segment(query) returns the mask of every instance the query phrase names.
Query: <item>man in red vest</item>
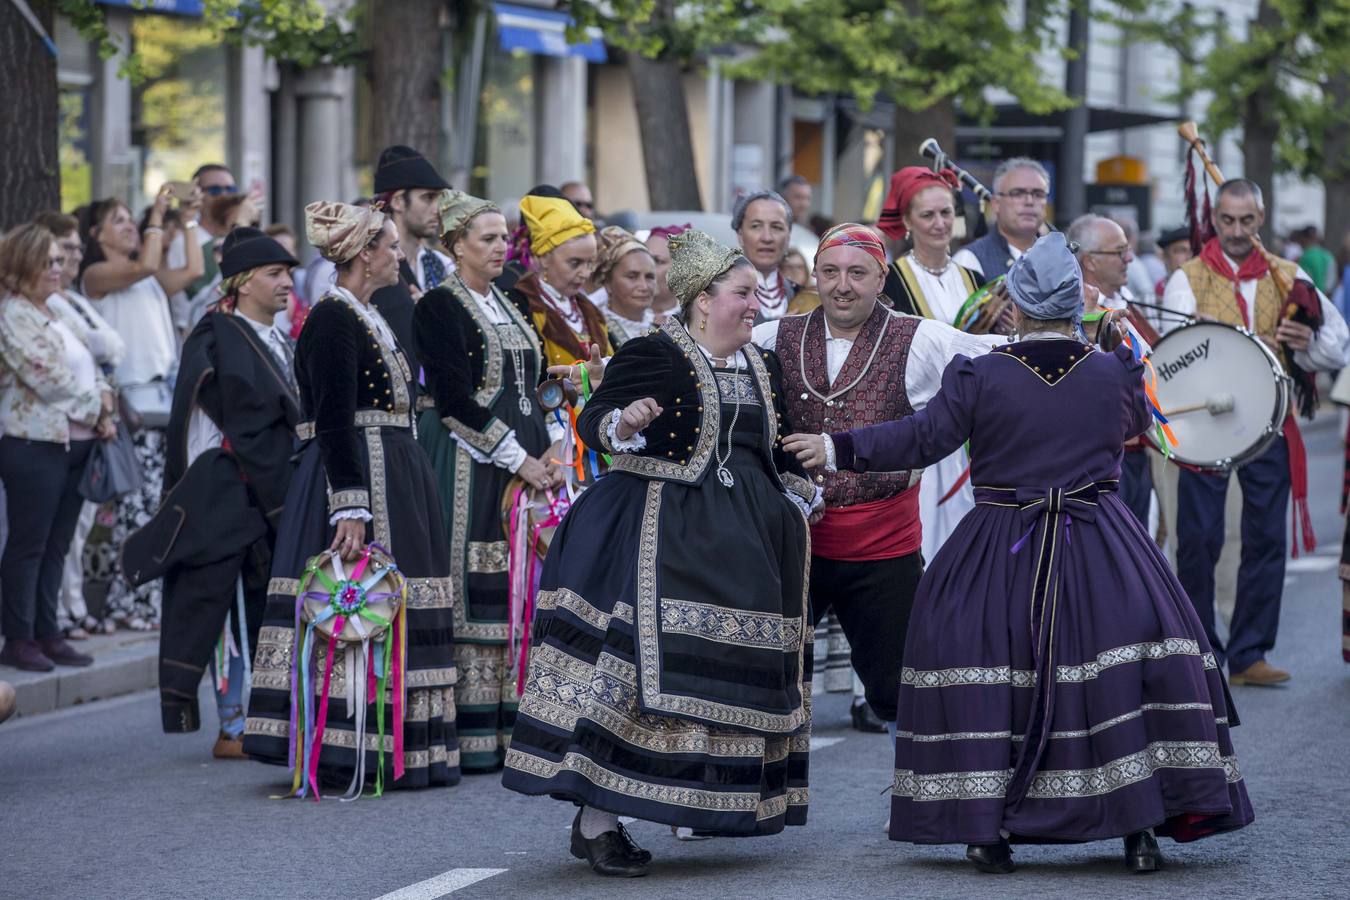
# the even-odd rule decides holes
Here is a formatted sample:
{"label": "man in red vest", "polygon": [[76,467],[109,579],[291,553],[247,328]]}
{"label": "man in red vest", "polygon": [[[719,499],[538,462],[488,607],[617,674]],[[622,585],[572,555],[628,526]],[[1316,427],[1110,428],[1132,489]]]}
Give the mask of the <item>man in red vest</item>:
{"label": "man in red vest", "polygon": [[[877,300],[885,282],[887,262],[882,238],[868,226],[843,223],[824,234],[818,247],[814,266],[822,306],[807,314],[790,316],[755,327],[753,341],[777,352],[782,362],[789,417],[796,432],[831,432],[901,418],[923,408],[939,389],[943,370],[955,355],[980,356],[1006,337],[967,334],[939,321],[896,313]],[[812,528],[811,599],[816,622],[832,606],[853,650],[853,666],[865,686],[868,704],[893,732],[904,645],[915,590],[923,568],[918,500],[920,471],[870,474],[821,471],[811,473],[824,492],[825,514]]]}

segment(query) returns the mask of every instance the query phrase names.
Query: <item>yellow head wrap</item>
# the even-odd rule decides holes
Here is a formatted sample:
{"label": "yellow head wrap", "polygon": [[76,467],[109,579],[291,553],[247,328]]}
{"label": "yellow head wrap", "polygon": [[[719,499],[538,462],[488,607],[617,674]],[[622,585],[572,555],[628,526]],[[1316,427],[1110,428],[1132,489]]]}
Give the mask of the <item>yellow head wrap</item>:
{"label": "yellow head wrap", "polygon": [[540,256],[549,252],[572,238],[596,232],[593,223],[579,214],[570,202],[563,198],[540,197],[531,195],[523,198],[519,205],[530,236],[532,254]]}

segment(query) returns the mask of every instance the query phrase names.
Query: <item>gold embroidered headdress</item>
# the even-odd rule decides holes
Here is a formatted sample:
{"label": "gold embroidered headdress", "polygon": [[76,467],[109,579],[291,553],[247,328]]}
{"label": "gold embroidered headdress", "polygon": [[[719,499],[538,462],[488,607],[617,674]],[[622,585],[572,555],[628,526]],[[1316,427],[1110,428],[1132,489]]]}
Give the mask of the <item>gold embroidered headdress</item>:
{"label": "gold embroidered headdress", "polygon": [[347,262],[355,257],[383,228],[386,218],[385,214],[376,206],[360,207],[340,202],[317,201],[305,206],[305,225],[307,239],[325,259],[338,264]]}
{"label": "gold embroidered headdress", "polygon": [[743,254],[739,248],[729,248],[722,245],[705,232],[691,228],[668,239],[671,261],[667,276],[668,286],[679,302],[682,312],[687,312],[689,305],[719,276],[730,268]]}
{"label": "gold embroidered headdress", "polygon": [[500,212],[500,208],[495,204],[454,189],[448,189],[441,192],[438,200],[439,234],[447,251],[460,230],[464,228],[476,215],[490,211]]}

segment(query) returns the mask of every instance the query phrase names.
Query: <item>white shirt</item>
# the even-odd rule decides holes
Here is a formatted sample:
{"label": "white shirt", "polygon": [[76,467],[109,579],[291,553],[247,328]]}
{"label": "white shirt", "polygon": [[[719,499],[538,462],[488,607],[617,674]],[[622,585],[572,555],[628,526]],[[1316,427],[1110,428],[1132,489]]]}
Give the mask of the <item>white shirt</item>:
{"label": "white shirt", "polygon": [[903,258],[898,262],[914,274],[924,298],[935,318],[951,325],[970,294],[959,268],[960,263],[953,258],[952,262],[957,264],[947,266],[940,276],[935,276],[909,256]]}
{"label": "white shirt", "polygon": [[[189,421],[187,439],[187,460],[188,466],[205,451],[223,446],[223,433],[217,425],[199,405],[194,405]],[[287,339],[278,329],[275,324],[269,325],[255,321],[243,315],[237,315],[238,319],[247,323],[277,360],[283,370],[290,365],[291,356],[285,346]]]}
{"label": "white shirt", "polygon": [[88,346],[96,361],[101,365],[114,368],[122,361],[127,348],[121,336],[96,310],[92,301],[71,289],[64,289],[48,297],[49,306],[68,309],[72,314],[86,323]]}
{"label": "white shirt", "polygon": [[559,292],[540,278],[538,282],[543,294],[545,303],[557,312],[559,316],[574,333],[580,334],[585,329],[585,317],[581,314],[579,305],[570,300],[563,298]]}
{"label": "white shirt", "polygon": [[[1322,292],[1314,287],[1320,302],[1323,324],[1313,339],[1307,351],[1297,351],[1294,355],[1295,362],[1304,369],[1310,371],[1334,371],[1350,364],[1350,330],[1341,314]],[[1185,316],[1196,315],[1197,300],[1185,270],[1179,269],[1168,279],[1161,305]],[[1247,315],[1246,326],[1251,329],[1258,282],[1254,279],[1247,279],[1239,283],[1240,293],[1246,301]],[[1183,323],[1177,321],[1163,323],[1164,332],[1175,329]],[[1296,277],[1312,285],[1311,279],[1306,272],[1299,270]],[[1225,259],[1235,272],[1239,265],[1225,254]]]}
{"label": "white shirt", "polygon": [[[65,362],[73,375],[78,393],[85,394],[94,392],[98,385],[98,376],[97,367],[93,354],[83,341],[63,322],[58,318],[52,318],[49,323],[49,327],[60,336],[64,349]],[[96,436],[93,429],[73,419],[69,419],[69,436],[71,440],[87,440]]]}
{"label": "white shirt", "polygon": [[[169,269],[177,269],[186,266],[185,234],[194,234],[206,254],[205,245],[216,238],[206,228],[200,226],[190,229],[180,229],[167,249],[166,264]],[[189,320],[191,299],[184,290],[176,292],[169,298],[172,320],[175,326],[185,331],[190,327]]]}
{"label": "white shirt", "polygon": [[178,356],[178,336],[171,318],[168,297],[153,274],[119,291],[111,292],[93,302],[97,311],[115,329],[126,345],[126,352],[115,373],[118,383],[123,386],[148,383],[157,378],[169,379],[176,367]]}
{"label": "white shirt", "polygon": [[[953,261],[962,266],[986,276],[978,259],[972,251],[967,248],[961,248],[953,257]],[[1008,247],[1013,261],[1020,259],[1024,252],[1009,242]]]}
{"label": "white shirt", "polygon": [[[910,405],[917,411],[925,407],[940,388],[943,371],[956,355],[977,357],[1006,342],[1006,335],[971,335],[936,320],[924,319],[919,322],[912,340],[905,372],[905,388]],[[827,368],[831,383],[837,378],[854,343],[853,339],[833,337],[827,320],[825,324],[826,332]],[[761,323],[753,331],[753,342],[765,349],[774,350],[780,321]],[[781,360],[785,367],[799,365],[797,359],[785,358]],[[890,313],[898,317],[904,314]]]}

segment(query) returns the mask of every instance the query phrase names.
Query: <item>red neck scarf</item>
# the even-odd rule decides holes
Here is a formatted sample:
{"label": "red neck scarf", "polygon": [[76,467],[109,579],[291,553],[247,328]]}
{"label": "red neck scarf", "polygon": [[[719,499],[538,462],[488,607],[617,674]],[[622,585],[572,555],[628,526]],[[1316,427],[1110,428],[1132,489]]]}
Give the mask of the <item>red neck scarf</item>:
{"label": "red neck scarf", "polygon": [[1215,237],[1207,241],[1201,249],[1200,258],[1214,273],[1232,282],[1236,301],[1243,317],[1244,325],[1251,327],[1255,324],[1240,289],[1241,282],[1249,280],[1258,280],[1269,274],[1270,269],[1264,254],[1255,249],[1243,261],[1235,273],[1220,244],[1219,239]]}

